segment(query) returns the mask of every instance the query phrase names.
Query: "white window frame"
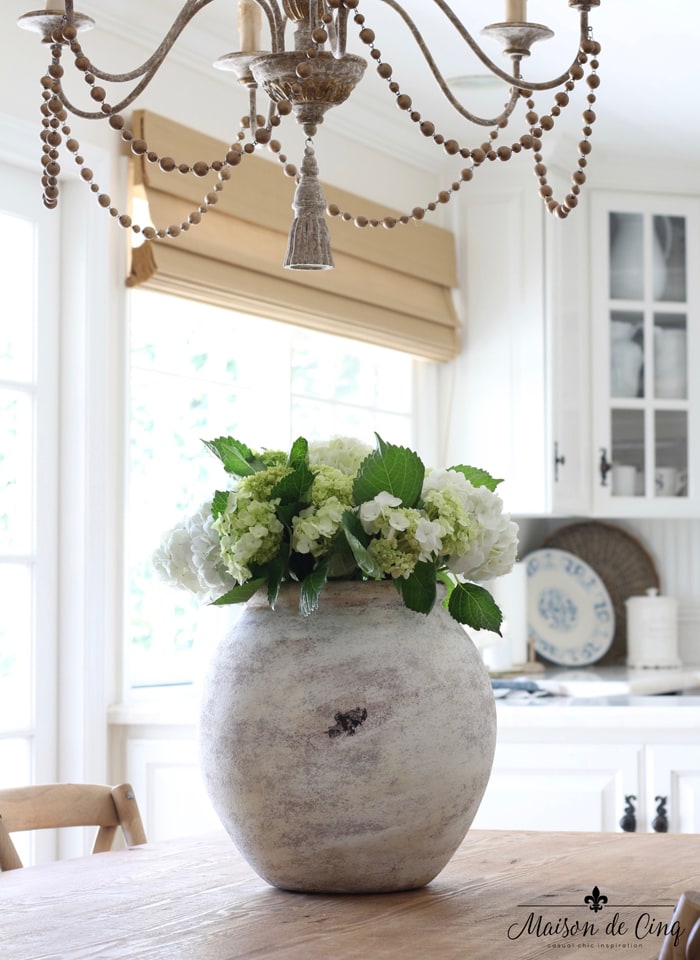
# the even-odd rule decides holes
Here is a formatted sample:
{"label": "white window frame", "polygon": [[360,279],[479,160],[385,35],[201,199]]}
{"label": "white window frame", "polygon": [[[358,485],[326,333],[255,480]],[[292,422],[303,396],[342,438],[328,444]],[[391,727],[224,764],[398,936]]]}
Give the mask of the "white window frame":
{"label": "white window frame", "polygon": [[[59,359],[57,450],[58,538],[55,547],[57,608],[45,612],[44,628],[55,635],[55,669],[52,654],[48,654],[49,670],[43,669],[38,696],[47,698],[38,738],[41,761],[35,773],[39,779],[107,781],[107,706],[121,695],[121,633],[123,493],[124,489],[124,333],[126,253],[124,238],[81,181],[67,168],[59,203],[60,241],[46,257],[46,269],[60,271],[57,348]],[[0,151],[1,161],[34,172],[40,192],[39,142],[36,123],[26,123],[9,116],[0,116],[3,133]],[[126,167],[110,172],[110,156],[101,148],[85,144],[96,179],[111,183],[114,172],[126,180]],[[86,849],[86,836],[61,833],[57,849],[58,856],[78,855]]]}

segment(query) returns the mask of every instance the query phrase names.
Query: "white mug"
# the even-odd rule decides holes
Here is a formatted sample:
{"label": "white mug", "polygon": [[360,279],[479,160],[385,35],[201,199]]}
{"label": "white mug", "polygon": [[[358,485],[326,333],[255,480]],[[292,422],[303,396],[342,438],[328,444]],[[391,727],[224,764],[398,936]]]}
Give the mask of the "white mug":
{"label": "white mug", "polygon": [[635,466],[613,463],[612,470],[612,494],[616,496],[634,496],[637,492],[637,470]]}
{"label": "white mug", "polygon": [[656,496],[676,496],[680,494],[685,482],[685,473],[674,467],[657,467],[655,470],[655,490]]}

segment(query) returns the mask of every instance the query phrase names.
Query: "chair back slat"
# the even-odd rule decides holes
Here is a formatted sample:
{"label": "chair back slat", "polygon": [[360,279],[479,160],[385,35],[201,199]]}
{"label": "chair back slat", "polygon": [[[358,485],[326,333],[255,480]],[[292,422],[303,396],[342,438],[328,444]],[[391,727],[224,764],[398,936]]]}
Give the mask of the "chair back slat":
{"label": "chair back slat", "polygon": [[82,826],[99,826],[92,853],[111,850],[118,827],[122,829],[127,847],[147,842],[145,832],[133,790],[128,783],[116,786],[66,783],[37,785],[0,790],[0,870],[16,869],[22,865],[10,836],[12,832]]}

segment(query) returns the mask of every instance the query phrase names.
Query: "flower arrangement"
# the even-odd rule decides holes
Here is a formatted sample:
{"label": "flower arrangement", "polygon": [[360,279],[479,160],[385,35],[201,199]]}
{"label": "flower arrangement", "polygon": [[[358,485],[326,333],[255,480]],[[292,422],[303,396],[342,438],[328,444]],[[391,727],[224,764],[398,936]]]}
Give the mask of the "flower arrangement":
{"label": "flower arrangement", "polygon": [[473,628],[500,632],[501,613],[489,592],[478,584],[509,572],[516,558],[518,530],[495,491],[499,482],[485,471],[462,465],[444,469],[426,469],[418,455],[410,449],[387,443],[377,435],[375,449],[349,437],[314,443],[299,437],[288,454],[278,450],[257,452],[230,436],[204,442],[233,480],[230,489],[218,492],[194,514],[166,534],[153,558],[160,578],[194,593],[201,601],[217,604],[244,602],[263,587],[273,608],[282,582],[296,581],[300,586],[300,612],[307,616],[317,608],[322,591],[328,579],[393,580],[407,608],[427,615],[436,602],[438,581],[446,585],[445,605],[454,619]]}

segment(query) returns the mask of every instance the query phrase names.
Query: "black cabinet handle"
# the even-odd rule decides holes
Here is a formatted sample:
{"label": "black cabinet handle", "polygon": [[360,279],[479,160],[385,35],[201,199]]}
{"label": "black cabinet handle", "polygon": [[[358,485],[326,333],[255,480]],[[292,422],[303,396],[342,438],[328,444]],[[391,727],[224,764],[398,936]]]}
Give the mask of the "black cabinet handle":
{"label": "black cabinet handle", "polygon": [[601,454],[599,464],[600,477],[601,479],[600,484],[603,488],[607,486],[607,475],[613,465],[607,460],[607,451],[605,448],[601,448]]}
{"label": "black cabinet handle", "polygon": [[559,455],[559,451],[558,442],[555,441],[554,446],[554,483],[558,482],[559,478],[559,466],[565,465],[566,461],[565,456]]}
{"label": "black cabinet handle", "polygon": [[624,814],[618,823],[624,832],[636,832],[636,818],[634,805],[633,801],[636,801],[636,796],[632,795],[625,795],[625,804]]}
{"label": "black cabinet handle", "polygon": [[668,831],[668,820],[666,807],[667,801],[667,797],[656,796],[655,801],[657,804],[656,815],[652,821],[651,825],[654,832],[664,833]]}

